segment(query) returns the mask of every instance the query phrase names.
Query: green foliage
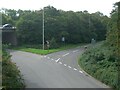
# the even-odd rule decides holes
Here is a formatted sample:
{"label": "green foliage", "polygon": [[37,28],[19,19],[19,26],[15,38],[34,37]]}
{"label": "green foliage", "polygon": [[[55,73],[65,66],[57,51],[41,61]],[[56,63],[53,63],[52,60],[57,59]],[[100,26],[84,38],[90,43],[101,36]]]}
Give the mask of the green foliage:
{"label": "green foliage", "polygon": [[37,54],[45,55],[48,54],[59,51],[59,49],[53,49],[45,50],[32,48],[17,48],[17,49],[22,51],[29,52]]}
{"label": "green foliage", "polygon": [[[62,43],[61,41],[61,37],[64,36],[66,40],[66,43],[76,44],[77,43],[87,43],[91,41],[91,38],[95,38],[98,41],[105,39],[107,23],[109,18],[101,13],[99,12],[93,13],[91,14],[86,11],[75,12],[71,11],[66,11],[58,10],[55,8],[51,6],[48,6],[44,8],[45,16],[45,42],[46,40],[50,41],[52,38],[53,37],[55,38],[57,43]],[[17,28],[17,33],[19,44],[41,44],[42,42],[42,18],[43,20],[42,14],[43,10],[29,11],[31,10],[17,10],[19,11],[8,9],[4,9],[5,13],[3,15],[3,22],[8,23],[12,23],[8,21],[8,17],[9,18],[13,21],[14,26],[15,24]],[[4,18],[5,16],[5,20]]]}
{"label": "green foliage", "polygon": [[111,17],[110,21],[108,25],[107,39],[107,41],[108,45],[112,47],[112,49],[113,47],[115,51],[114,51],[116,54],[116,56],[118,52],[119,54],[120,51],[120,47],[119,49],[120,43],[120,28],[119,30],[120,26],[120,23],[119,25],[120,19],[119,20],[120,16],[119,18],[120,14],[119,16],[120,12],[120,9],[117,9],[120,7],[119,4],[120,2],[119,2],[115,4],[114,7],[115,8],[111,13]]}
{"label": "green foliage", "polygon": [[50,49],[54,49],[59,47],[55,39],[56,38],[52,38],[50,41]]}
{"label": "green foliage", "polygon": [[20,45],[21,43],[28,44],[40,44],[42,41],[42,37],[41,39],[42,35],[42,27],[39,26],[42,26],[42,20],[40,19],[42,19],[40,15],[38,14],[40,13],[34,14],[36,13],[32,12],[27,14],[23,16],[22,15],[22,19],[21,17],[17,23],[17,30],[18,28],[17,32],[18,38]]}
{"label": "green foliage", "polygon": [[88,49],[81,57],[79,61],[80,66],[87,72],[94,77],[98,79],[108,85],[117,90],[119,90],[120,86],[119,88],[118,81],[118,64],[116,60],[117,60],[117,57],[115,57],[113,52],[113,48],[106,46],[103,42],[101,43],[100,43],[93,48]]}
{"label": "green foliage", "polygon": [[4,14],[2,14],[2,23],[3,25],[7,23],[9,23],[13,24],[13,20],[11,19],[12,18]]}
{"label": "green foliage", "polygon": [[102,44],[98,46],[87,51],[82,55],[80,60],[79,63],[83,69],[87,71],[90,74],[110,86],[117,90],[120,90],[120,80],[119,75],[120,63],[119,59],[120,61],[120,28],[119,30],[120,24],[119,25],[120,18],[119,20],[120,12],[120,2],[117,2],[114,6],[115,9],[111,12],[111,16],[109,20],[108,20],[109,22],[107,27],[108,31],[107,29],[107,34],[106,41]]}
{"label": "green foliage", "polygon": [[5,88],[13,88],[13,89],[14,90],[14,88],[23,88],[25,87],[23,80],[20,74],[20,72],[14,63],[12,63],[10,59],[12,57],[4,50],[3,49],[2,60],[2,86]]}
{"label": "green foliage", "polygon": [[[58,48],[54,49],[48,49],[50,50],[46,49],[48,50],[42,50],[42,45],[37,45],[39,46],[35,45],[36,46],[27,45],[16,47],[12,47],[12,49],[24,51],[33,53],[38,54],[45,55],[51,53],[58,52],[59,51],[68,49],[72,48],[83,45],[85,44],[69,44],[67,45],[62,45]],[[41,48],[36,48],[40,46],[41,46]]]}

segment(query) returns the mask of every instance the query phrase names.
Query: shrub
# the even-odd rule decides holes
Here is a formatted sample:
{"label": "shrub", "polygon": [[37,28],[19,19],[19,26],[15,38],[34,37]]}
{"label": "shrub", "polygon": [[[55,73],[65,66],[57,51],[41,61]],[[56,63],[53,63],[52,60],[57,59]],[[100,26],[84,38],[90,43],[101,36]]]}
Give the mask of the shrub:
{"label": "shrub", "polygon": [[23,81],[21,74],[20,76],[20,72],[14,63],[11,62],[10,57],[11,57],[3,48],[2,61],[2,86],[5,88],[13,88],[12,90],[14,90],[14,88],[20,88],[24,88],[25,87],[24,80]]}
{"label": "shrub", "polygon": [[117,59],[113,53],[114,53],[112,49],[109,48],[111,47],[105,46],[102,44],[100,46],[96,45],[95,48],[89,49],[83,54],[82,55],[79,62],[80,66],[88,73],[94,77],[98,79],[104,83],[112,87],[117,90],[120,90],[120,85],[118,83],[118,63],[116,61]]}
{"label": "shrub", "polygon": [[59,47],[55,39],[56,38],[52,38],[50,41],[50,49],[54,49]]}

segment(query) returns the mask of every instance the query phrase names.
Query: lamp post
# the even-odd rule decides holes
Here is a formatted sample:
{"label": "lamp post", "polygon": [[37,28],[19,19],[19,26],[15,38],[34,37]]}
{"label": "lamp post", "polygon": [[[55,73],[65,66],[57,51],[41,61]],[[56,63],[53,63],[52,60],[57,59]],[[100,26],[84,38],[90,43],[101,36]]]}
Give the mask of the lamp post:
{"label": "lamp post", "polygon": [[43,8],[43,51],[44,49],[44,6]]}

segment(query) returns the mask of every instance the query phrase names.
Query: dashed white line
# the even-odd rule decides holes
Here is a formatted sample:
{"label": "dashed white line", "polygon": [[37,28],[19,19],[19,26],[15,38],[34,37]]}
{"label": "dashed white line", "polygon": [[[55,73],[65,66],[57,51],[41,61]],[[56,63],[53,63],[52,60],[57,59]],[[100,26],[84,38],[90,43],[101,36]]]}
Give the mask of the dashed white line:
{"label": "dashed white line", "polygon": [[82,73],[84,72],[80,71],[78,72]]}
{"label": "dashed white line", "polygon": [[61,59],[59,58],[55,61],[57,62]]}
{"label": "dashed white line", "polygon": [[76,71],[77,69],[76,68],[72,69]]}
{"label": "dashed white line", "polygon": [[69,55],[69,53],[65,53],[67,54],[62,55],[62,57]]}
{"label": "dashed white line", "polygon": [[67,66],[65,63],[64,66]]}
{"label": "dashed white line", "polygon": [[44,57],[46,57],[45,55]]}
{"label": "dashed white line", "polygon": [[[63,57],[68,55],[70,53],[67,53],[63,55]],[[54,61],[57,62],[61,59],[59,57],[57,60]],[[49,60],[50,58],[51,57],[44,56],[42,57],[47,57]],[[76,67],[75,69],[74,67],[73,70],[77,71]],[[79,50],[76,50],[72,52],[77,52]],[[63,64],[62,62],[59,62],[59,64]],[[70,66],[68,66],[68,68],[73,68]],[[83,73],[83,71],[78,71],[81,73]],[[67,66],[67,64],[64,64],[65,65],[63,66]],[[55,59],[50,59],[52,60],[53,60]]]}
{"label": "dashed white line", "polygon": [[62,62],[59,62],[59,64],[62,64]]}
{"label": "dashed white line", "polygon": [[46,57],[49,59],[50,59],[50,57]]}
{"label": "dashed white line", "polygon": [[76,50],[72,52],[77,52],[79,50]]}
{"label": "dashed white line", "polygon": [[50,59],[53,60],[55,59]]}
{"label": "dashed white line", "polygon": [[73,67],[69,66],[67,67],[71,68]]}
{"label": "dashed white line", "polygon": [[40,56],[42,58],[45,56]]}

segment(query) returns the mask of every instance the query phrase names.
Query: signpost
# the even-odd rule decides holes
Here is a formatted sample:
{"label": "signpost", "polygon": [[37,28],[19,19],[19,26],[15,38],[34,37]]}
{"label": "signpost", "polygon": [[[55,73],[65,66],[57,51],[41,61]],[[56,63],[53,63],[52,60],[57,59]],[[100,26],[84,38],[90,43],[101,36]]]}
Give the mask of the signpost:
{"label": "signpost", "polygon": [[94,48],[94,46],[96,42],[97,41],[93,38],[92,37],[91,43],[93,46]]}
{"label": "signpost", "polygon": [[65,45],[65,37],[62,37],[61,41],[62,40],[64,47]]}
{"label": "signpost", "polygon": [[65,42],[65,37],[62,37],[62,42]]}
{"label": "signpost", "polygon": [[46,41],[48,50],[49,53],[49,49],[50,45],[49,41]]}

